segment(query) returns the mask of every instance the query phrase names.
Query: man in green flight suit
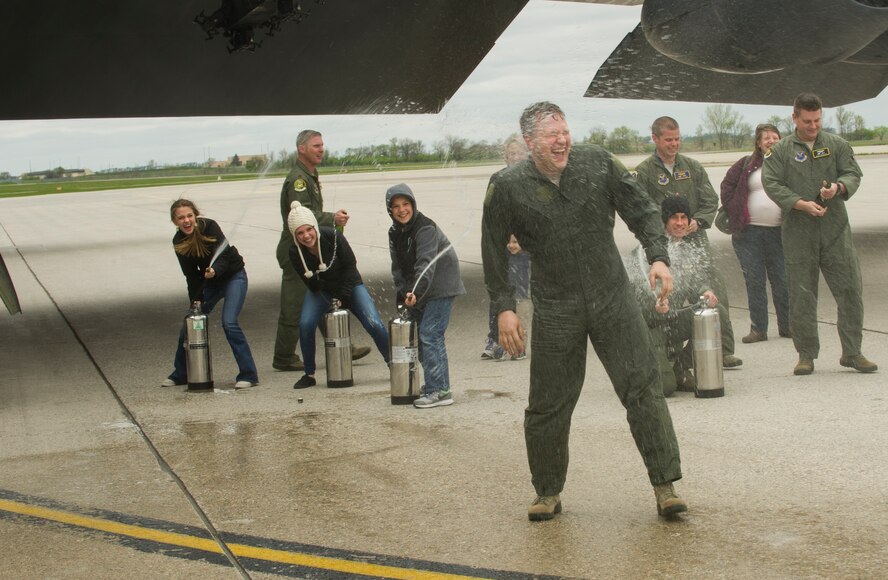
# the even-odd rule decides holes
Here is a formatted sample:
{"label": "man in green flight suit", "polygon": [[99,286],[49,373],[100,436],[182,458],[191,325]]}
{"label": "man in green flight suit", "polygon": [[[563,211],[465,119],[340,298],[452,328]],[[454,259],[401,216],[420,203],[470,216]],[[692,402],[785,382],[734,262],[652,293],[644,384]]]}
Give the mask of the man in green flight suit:
{"label": "man in green flight suit", "polygon": [[658,370],[645,325],[615,243],[613,232],[615,213],[619,213],[646,250],[650,285],[665,299],[672,287],[664,234],[658,211],[618,159],[597,146],[572,151],[569,129],[561,108],[543,101],[529,106],[521,115],[520,126],[531,157],[492,176],[485,200],[482,224],[482,251],[485,281],[499,325],[499,344],[512,355],[524,351],[525,331],[515,311],[516,299],[508,277],[508,260],[502,249],[513,233],[533,257],[532,284],[534,310],[529,394],[524,426],[529,465],[537,497],[527,511],[530,521],[549,520],[562,510],[560,495],[566,480],[571,417],[584,383],[587,343],[590,339],[626,411],[630,428],[654,489],[658,513],[667,517],[687,510],[687,503],[675,494],[672,482],[681,478],[679,450],[667,404],[659,385]]}
{"label": "man in green flight suit", "polygon": [[763,168],[763,185],[768,196],[780,206],[783,214],[782,235],[790,295],[790,328],[799,359],[793,374],[804,375],[812,374],[820,348],[817,323],[817,302],[820,271],[837,303],[837,326],[842,349],[839,364],[865,373],[874,372],[878,367],[861,354],[863,319],[862,278],[845,204],[859,187],[862,172],[854,157],[852,147],[839,136],[822,132],[822,102],[816,94],[802,93],[794,100],[792,118],[797,130],[773,146],[765,156]]}
{"label": "man in green flight suit", "polygon": [[[319,225],[344,228],[350,216],[343,208],[334,213],[323,211],[323,200],[317,168],[323,160],[324,144],[321,133],[313,130],[302,130],[297,137],[297,159],[294,168],[290,171],[283,184],[280,199],[280,208],[283,225],[281,236],[276,251],[276,256],[282,272],[280,309],[272,367],[280,371],[297,371],[305,368],[296,351],[299,335],[299,323],[306,287],[295,270],[289,258],[289,248],[295,243],[288,227],[288,217],[292,201],[298,201],[314,213]],[[369,353],[370,347],[353,347],[352,356],[357,359]]]}
{"label": "man in green flight suit", "polygon": [[637,180],[659,208],[666,197],[679,196],[688,200],[691,212],[688,230],[689,241],[695,241],[709,251],[711,268],[709,273],[712,289],[719,299],[725,314],[721,320],[723,364],[724,368],[737,368],[744,362],[734,355],[735,343],[732,325],[729,316],[728,293],[722,277],[715,267],[706,231],[712,225],[718,208],[719,198],[711,184],[707,173],[700,162],[679,153],[681,145],[681,136],[677,120],[664,116],[656,119],[651,127],[652,137],[656,150],[636,167]]}

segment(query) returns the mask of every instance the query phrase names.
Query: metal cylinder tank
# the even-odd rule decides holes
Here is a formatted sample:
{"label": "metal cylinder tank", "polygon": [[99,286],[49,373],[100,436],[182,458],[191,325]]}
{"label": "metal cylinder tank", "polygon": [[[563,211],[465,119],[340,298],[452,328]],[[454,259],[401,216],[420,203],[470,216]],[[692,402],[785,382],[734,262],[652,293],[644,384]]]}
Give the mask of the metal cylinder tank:
{"label": "metal cylinder tank", "polygon": [[[724,378],[722,360],[722,352],[720,318],[717,309],[704,306],[695,310],[693,322],[693,353],[696,383],[695,395],[702,398],[719,397],[724,396]],[[705,303],[701,296],[701,305]]]}
{"label": "metal cylinder tank", "polygon": [[327,376],[327,386],[331,388],[349,387],[354,385],[351,352],[350,329],[349,320],[350,314],[348,310],[340,308],[341,304],[338,300],[332,300],[331,305],[331,310],[325,314],[323,321],[324,327],[324,340]]}
{"label": "metal cylinder tank", "polygon": [[209,344],[208,317],[203,313],[199,304],[194,304],[184,320],[185,330],[185,341],[184,346],[186,354],[187,384],[188,390],[210,390],[214,388]]}
{"label": "metal cylinder tank", "polygon": [[418,328],[416,322],[411,319],[406,308],[402,306],[398,310],[398,314],[389,323],[389,346],[391,401],[392,405],[410,404],[420,396],[420,386],[418,376]]}

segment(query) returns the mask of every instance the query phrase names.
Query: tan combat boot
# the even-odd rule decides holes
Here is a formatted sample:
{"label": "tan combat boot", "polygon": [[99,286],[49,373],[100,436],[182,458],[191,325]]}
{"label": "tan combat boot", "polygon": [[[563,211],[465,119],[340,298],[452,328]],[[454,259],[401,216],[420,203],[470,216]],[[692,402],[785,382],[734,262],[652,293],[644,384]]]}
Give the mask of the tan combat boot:
{"label": "tan combat boot", "polygon": [[532,521],[538,521],[549,520],[562,511],[562,507],[559,494],[552,496],[537,496],[531,505],[528,510],[528,518]]}
{"label": "tan combat boot", "polygon": [[870,361],[864,356],[861,353],[856,355],[843,355],[840,359],[840,365],[844,367],[854,368],[856,370],[863,373],[870,373],[878,370],[878,366]]}
{"label": "tan combat boot", "polygon": [[658,515],[665,517],[669,517],[688,510],[688,505],[686,501],[677,496],[674,490],[672,482],[664,484],[653,485],[656,499]]}

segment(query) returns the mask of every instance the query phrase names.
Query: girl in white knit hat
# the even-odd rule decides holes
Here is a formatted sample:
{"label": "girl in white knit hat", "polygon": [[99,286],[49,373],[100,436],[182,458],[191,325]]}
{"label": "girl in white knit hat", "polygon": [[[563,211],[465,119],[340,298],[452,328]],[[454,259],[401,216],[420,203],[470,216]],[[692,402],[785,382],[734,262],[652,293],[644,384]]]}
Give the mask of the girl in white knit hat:
{"label": "girl in white knit hat", "polygon": [[328,311],[332,300],[337,299],[352,312],[371,336],[384,360],[388,363],[389,340],[386,328],[356,266],[356,259],[352,250],[342,233],[332,228],[318,226],[315,216],[311,210],[294,201],[288,216],[288,227],[296,243],[290,250],[290,258],[295,269],[309,289],[303,302],[300,320],[300,342],[306,374],[293,385],[296,390],[316,385],[315,336],[321,317]]}

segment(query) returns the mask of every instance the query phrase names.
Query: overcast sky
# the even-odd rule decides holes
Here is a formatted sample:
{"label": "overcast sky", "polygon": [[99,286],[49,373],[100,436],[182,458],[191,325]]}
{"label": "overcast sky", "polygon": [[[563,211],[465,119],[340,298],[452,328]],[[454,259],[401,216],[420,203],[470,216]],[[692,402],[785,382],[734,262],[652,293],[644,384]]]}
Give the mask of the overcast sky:
{"label": "overcast sky", "polygon": [[[398,115],[174,118],[26,121],[0,121],[0,170],[15,174],[58,167],[100,169],[145,165],[150,161],[165,164],[205,161],[208,157],[223,159],[236,153],[241,155],[293,150],[295,137],[300,129],[313,128],[323,132],[328,149],[343,152],[347,147],[388,142],[392,137],[417,139],[429,146],[448,135],[493,142],[517,131],[517,119],[525,105],[541,100],[552,100],[565,110],[574,136],[579,139],[595,127],[613,128],[624,125],[646,135],[651,121],[662,114],[676,117],[687,135],[695,132],[707,104],[583,98],[584,93],[601,63],[640,20],[640,6],[611,6],[543,0],[531,0],[439,115]],[[884,95],[845,108],[863,116],[867,126],[888,125],[888,96]],[[774,115],[789,116],[791,107],[732,105],[752,126]],[[831,110],[824,111],[827,124],[833,119]]]}

